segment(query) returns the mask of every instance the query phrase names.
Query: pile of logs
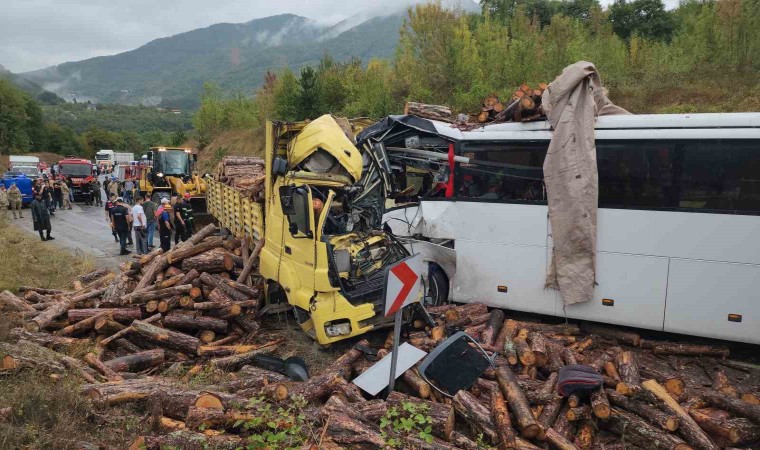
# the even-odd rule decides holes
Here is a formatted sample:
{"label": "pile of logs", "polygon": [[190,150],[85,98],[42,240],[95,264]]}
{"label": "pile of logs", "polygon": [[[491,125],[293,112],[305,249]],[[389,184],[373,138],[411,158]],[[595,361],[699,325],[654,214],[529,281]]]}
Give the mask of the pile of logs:
{"label": "pile of logs", "polygon": [[512,95],[508,102],[503,102],[494,94],[490,95],[484,99],[482,111],[475,118],[478,123],[518,122],[538,120],[544,117],[544,113],[541,107],[541,100],[543,92],[549,86],[544,83],[540,83],[535,89],[526,84],[521,85]]}
{"label": "pile of logs", "polygon": [[265,164],[264,160],[258,157],[232,156],[225,156],[219,164],[218,163],[214,179],[235,188],[254,201],[263,202],[265,175]]}
{"label": "pile of logs", "polygon": [[[88,381],[119,381],[125,378],[120,372],[141,372],[174,362],[210,357],[212,361],[257,350],[257,346],[244,345],[253,339],[260,327],[256,317],[262,305],[261,286],[256,284],[257,278],[251,275],[257,263],[262,240],[250,251],[247,240],[218,236],[216,227],[212,223],[199,231],[188,240],[166,253],[159,249],[121,264],[120,275],[108,269],[100,269],[79,277],[68,291],[21,286],[19,297],[8,291],[0,293],[0,306],[5,311],[14,311],[24,319],[23,328],[12,330],[20,345],[6,345],[2,352],[2,371],[12,371],[32,366],[75,369]],[[84,363],[54,354],[81,345],[86,349],[88,342],[96,344],[84,359]]]}
{"label": "pile of logs", "polygon": [[[0,306],[27,315],[27,327],[12,330],[17,343],[0,343],[1,372],[13,372],[29,367],[55,374],[70,373],[83,378],[82,393],[102,408],[129,403],[142,404],[152,419],[153,430],[135,440],[132,448],[243,448],[265,412],[300,404],[297,415],[314,431],[304,449],[384,449],[392,435],[396,448],[441,450],[494,448],[537,449],[710,449],[757,446],[760,439],[760,370],[754,365],[728,360],[728,348],[644,340],[637,333],[593,324],[552,324],[514,320],[501,311],[477,304],[428,308],[436,326],[413,322],[403,338],[413,345],[429,352],[455,331],[464,330],[494,357],[495,365],[487,369],[470,389],[444,395],[423,379],[415,366],[399,377],[396,392],[373,399],[350,382],[388,352],[390,340],[372,356],[369,340],[361,340],[306,382],[292,381],[286,376],[257,366],[257,356],[284,340],[271,335],[252,343],[258,329],[259,289],[250,277],[258,251],[247,249],[246,243],[215,236],[213,226],[198,233],[197,238],[165,254],[157,252],[125,265],[120,276],[103,270],[80,277],[71,292],[22,287],[23,299],[8,292],[0,293]],[[583,363],[602,375],[604,385],[586,395],[559,396],[557,384],[562,366]],[[424,406],[432,439],[381,427],[381,421],[410,403]],[[213,383],[197,389],[165,375],[177,363],[189,367],[185,378],[205,370],[215,373]],[[92,338],[97,344],[80,359],[67,356],[66,351]],[[275,429],[293,427],[292,421],[266,424]]]}
{"label": "pile of logs", "polygon": [[412,115],[428,119],[452,123],[458,128],[465,130],[474,128],[483,124],[509,122],[524,122],[545,119],[545,114],[541,106],[542,96],[548,85],[540,82],[537,87],[533,88],[526,84],[522,85],[515,90],[508,101],[501,100],[496,94],[491,94],[482,101],[482,108],[479,113],[471,115],[463,114],[454,117],[451,109],[445,106],[412,102],[406,102],[404,110],[404,115]]}

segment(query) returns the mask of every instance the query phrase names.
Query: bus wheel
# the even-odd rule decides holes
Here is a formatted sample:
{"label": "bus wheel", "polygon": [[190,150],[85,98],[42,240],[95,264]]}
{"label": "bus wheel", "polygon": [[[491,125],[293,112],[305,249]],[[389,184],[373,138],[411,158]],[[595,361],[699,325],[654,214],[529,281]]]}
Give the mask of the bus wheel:
{"label": "bus wheel", "polygon": [[448,302],[449,286],[449,281],[444,271],[437,264],[431,264],[428,276],[428,291],[426,297],[425,295],[426,306],[436,306],[444,304]]}

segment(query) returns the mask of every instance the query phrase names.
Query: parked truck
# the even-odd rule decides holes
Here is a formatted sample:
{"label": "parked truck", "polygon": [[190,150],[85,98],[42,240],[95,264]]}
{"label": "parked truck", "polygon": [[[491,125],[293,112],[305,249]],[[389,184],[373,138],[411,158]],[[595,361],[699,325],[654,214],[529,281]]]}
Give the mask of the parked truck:
{"label": "parked truck", "polygon": [[83,186],[92,182],[95,178],[93,175],[92,162],[86,159],[78,158],[73,156],[69,156],[64,159],[59,161],[60,177],[71,180],[71,188],[75,201],[80,201],[84,199]]}
{"label": "parked truck", "polygon": [[38,178],[41,174],[41,170],[40,165],[41,165],[40,158],[35,156],[21,155],[9,155],[10,170],[22,173],[32,179]]}
{"label": "parked truck", "polygon": [[101,149],[95,154],[96,163],[101,167],[114,166],[120,164],[128,164],[134,160],[134,153],[130,152],[116,152],[110,149]]}
{"label": "parked truck", "polygon": [[384,272],[388,266],[407,257],[410,253],[402,242],[382,230],[381,223],[385,199],[390,186],[390,170],[383,147],[357,149],[353,142],[353,134],[370,124],[366,119],[348,121],[326,115],[308,123],[268,122],[266,127],[265,194],[263,203],[257,203],[223,182],[208,180],[208,208],[220,225],[240,237],[248,236],[257,242],[264,241],[260,256],[260,273],[266,282],[266,300],[269,305],[290,304],[302,329],[321,344],[328,344],[364,333],[374,328],[393,324],[383,315]]}

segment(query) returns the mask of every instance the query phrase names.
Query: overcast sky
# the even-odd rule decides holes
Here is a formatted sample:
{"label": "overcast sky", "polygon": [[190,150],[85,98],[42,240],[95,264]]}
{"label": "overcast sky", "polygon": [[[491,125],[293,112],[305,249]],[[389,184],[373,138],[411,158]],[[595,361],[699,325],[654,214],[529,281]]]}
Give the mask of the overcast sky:
{"label": "overcast sky", "polygon": [[[154,39],[222,22],[238,23],[282,13],[293,13],[325,23],[331,24],[356,14],[368,14],[394,11],[415,0],[142,0],[0,0],[0,65],[13,72],[25,72],[69,61],[80,60],[96,56],[113,54],[133,49]],[[676,3],[678,0],[666,0],[666,4]],[[467,3],[474,0],[449,0]],[[612,0],[601,0],[606,4]]]}

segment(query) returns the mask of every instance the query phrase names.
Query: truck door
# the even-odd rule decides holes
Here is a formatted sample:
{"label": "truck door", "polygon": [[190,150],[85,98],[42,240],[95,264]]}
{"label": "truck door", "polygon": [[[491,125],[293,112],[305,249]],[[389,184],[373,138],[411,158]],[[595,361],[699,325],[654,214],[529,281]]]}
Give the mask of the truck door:
{"label": "truck door", "polygon": [[284,226],[288,228],[282,230],[282,247],[280,251],[281,265],[278,271],[280,283],[285,289],[291,302],[300,306],[307,305],[313,294],[316,261],[315,252],[315,240],[316,232],[311,191],[307,185],[295,186],[280,186],[279,193],[281,207],[286,218]]}

